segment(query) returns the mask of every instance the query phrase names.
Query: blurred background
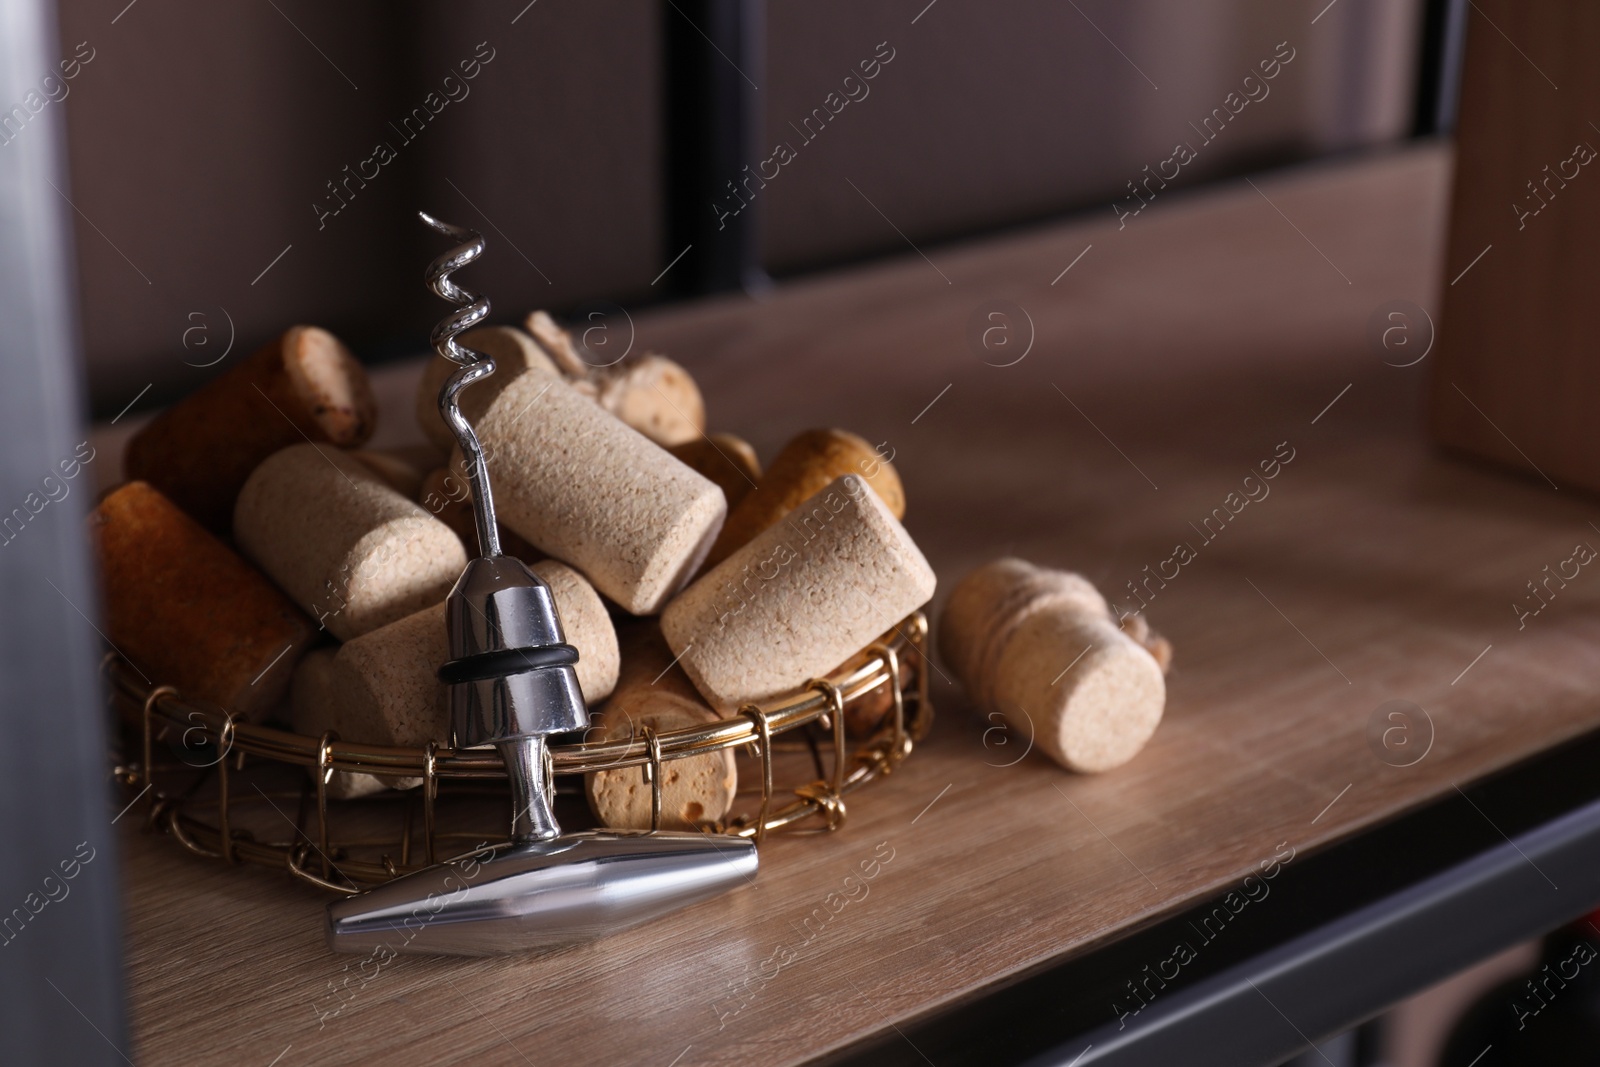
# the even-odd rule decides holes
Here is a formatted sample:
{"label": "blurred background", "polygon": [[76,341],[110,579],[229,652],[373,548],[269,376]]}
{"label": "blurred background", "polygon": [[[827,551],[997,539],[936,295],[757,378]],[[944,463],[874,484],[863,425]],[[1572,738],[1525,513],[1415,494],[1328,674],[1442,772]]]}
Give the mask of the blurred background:
{"label": "blurred background", "polygon": [[[1464,5],[1437,0],[1335,0],[1304,34],[1307,4],[1280,0],[934,0],[863,5],[836,0],[626,2],[615,0],[472,0],[448,4],[275,0],[239,7],[82,0],[60,9],[63,54],[91,54],[64,101],[90,393],[96,417],[158,406],[193,388],[230,335],[245,352],[295,322],[318,322],[342,336],[369,362],[416,350],[436,311],[423,295],[414,266],[435,250],[420,227],[396,222],[420,207],[480,228],[503,249],[474,270],[505,316],[537,305],[568,312],[598,298],[633,306],[904,250],[907,239],[925,248],[1073,212],[1112,212],[1186,140],[1199,148],[1174,180],[1143,186],[1169,198],[1192,186],[1264,167],[1390,146],[1449,124],[1445,45]],[[1211,135],[1204,120],[1232,94],[1255,93],[1250,120]],[[777,177],[744,185],[749,207],[716,224],[747,164]],[[713,261],[736,230],[743,275]],[[1259,63],[1291,57],[1263,84]],[[705,105],[710,96],[736,102],[733,115]],[[766,163],[781,142],[793,150],[786,162]]]}

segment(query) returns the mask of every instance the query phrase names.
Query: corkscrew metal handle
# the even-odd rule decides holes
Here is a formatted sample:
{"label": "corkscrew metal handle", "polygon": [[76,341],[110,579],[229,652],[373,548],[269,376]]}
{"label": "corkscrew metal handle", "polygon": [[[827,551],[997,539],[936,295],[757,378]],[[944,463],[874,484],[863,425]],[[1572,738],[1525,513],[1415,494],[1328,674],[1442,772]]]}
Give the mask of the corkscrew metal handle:
{"label": "corkscrew metal handle", "polygon": [[491,309],[488,299],[457,284],[450,275],[478,259],[485,249],[484,237],[478,232],[441,221],[424,212],[418,212],[422,221],[435,231],[463,242],[429,263],[424,279],[431,292],[460,308],[434,326],[430,339],[436,354],[461,366],[442,386],[438,401],[441,414],[462,448],[471,495],[481,557],[492,558],[502,555],[484,451],[474,429],[461,413],[458,396],[464,388],[495,373],[497,365],[491,356],[462,346],[455,338],[486,319]]}

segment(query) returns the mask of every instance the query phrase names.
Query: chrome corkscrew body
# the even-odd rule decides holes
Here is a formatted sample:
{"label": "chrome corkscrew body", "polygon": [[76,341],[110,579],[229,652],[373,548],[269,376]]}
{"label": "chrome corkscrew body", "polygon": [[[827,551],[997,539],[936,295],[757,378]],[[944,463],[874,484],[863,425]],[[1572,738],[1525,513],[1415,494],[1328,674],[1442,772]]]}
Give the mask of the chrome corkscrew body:
{"label": "chrome corkscrew body", "polygon": [[456,337],[485,320],[491,311],[488,299],[458,285],[450,275],[480,258],[486,246],[480,233],[441,221],[424,212],[418,212],[423,222],[435,231],[463,242],[435,259],[427,267],[424,280],[430,291],[461,309],[443,318],[433,329],[429,338],[436,354],[461,366],[443,385],[438,401],[441,415],[460,443],[465,461],[481,555],[489,559],[500,555],[501,551],[484,453],[475,431],[460,412],[459,395],[464,388],[496,372],[494,358],[461,345]]}

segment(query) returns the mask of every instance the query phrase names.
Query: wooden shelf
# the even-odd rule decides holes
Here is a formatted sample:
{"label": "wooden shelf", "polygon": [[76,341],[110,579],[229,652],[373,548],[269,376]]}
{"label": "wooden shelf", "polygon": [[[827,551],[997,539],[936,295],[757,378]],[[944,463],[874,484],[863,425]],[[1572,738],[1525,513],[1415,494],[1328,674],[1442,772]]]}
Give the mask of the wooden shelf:
{"label": "wooden shelf", "polygon": [[[955,685],[935,674],[936,731],[899,774],[858,797],[841,832],[769,841],[755,885],[631,933],[549,955],[482,961],[398,959],[361,984],[337,1016],[318,1019],[347,962],[322,946],[320,896],[286,878],[189,859],[169,840],[126,834],[127,928],[133,1027],[143,1063],[282,1062],[431,1062],[784,1063],[805,1061],[1068,953],[1082,952],[1238,881],[1287,842],[1302,856],[1600,724],[1600,575],[1581,573],[1520,631],[1511,604],[1580,542],[1600,545],[1593,501],[1566,488],[1461,464],[1433,453],[1422,436],[1426,364],[1396,370],[1367,346],[1367,321],[1379,304],[1403,297],[1436,309],[1449,154],[1430,146],[1344,165],[1297,170],[1160,203],[1119,231],[1111,212],[968,247],[941,249],[783,286],[761,302],[735,298],[637,315],[637,346],[668,352],[697,373],[716,428],[745,434],[764,455],[805,426],[842,425],[892,446],[908,492],[908,525],[939,572],[942,596],[969,568],[1003,553],[1083,571],[1114,599],[1186,541],[1197,556],[1150,601],[1149,618],[1176,646],[1166,719],[1148,749],[1127,768],[1095,778],[1070,775],[973,716]],[[1037,330],[1031,351],[1014,367],[987,366],[966,339],[975,312],[994,299],[1021,305]],[[1394,698],[1421,705],[1435,729],[1426,757],[1404,769],[1380,760],[1366,738],[1373,711]],[[1285,441],[1294,452],[1263,500],[1248,505],[1209,543],[1193,528]],[[892,855],[864,898],[805,928],[828,894],[878,848]],[[408,438],[412,366],[379,375],[391,422],[379,443]],[[799,955],[775,974],[763,964],[781,944]]]}

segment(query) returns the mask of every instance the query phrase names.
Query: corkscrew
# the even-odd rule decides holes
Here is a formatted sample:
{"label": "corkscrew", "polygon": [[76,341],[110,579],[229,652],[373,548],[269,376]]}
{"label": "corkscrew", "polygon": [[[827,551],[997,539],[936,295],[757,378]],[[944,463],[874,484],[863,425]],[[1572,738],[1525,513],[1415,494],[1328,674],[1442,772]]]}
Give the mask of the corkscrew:
{"label": "corkscrew", "polygon": [[461,390],[497,372],[493,358],[461,345],[457,337],[489,316],[489,301],[454,282],[452,275],[483,255],[482,235],[421,214],[424,224],[462,243],[430,262],[425,277],[429,290],[458,308],[432,329],[434,352],[460,366],[440,389],[439,410],[461,445],[481,552],[467,566],[445,603],[451,658],[438,673],[448,690],[453,748],[496,747],[505,764],[513,801],[509,843],[399,878],[328,906],[329,947],[344,952],[394,951],[427,954],[487,955],[591,939],[712,896],[752,877],[758,865],[754,843],[747,839],[688,833],[597,831],[563,834],[551,806],[553,779],[546,737],[586,728],[589,720],[574,668],[579,652],[566,643],[550,587],[520,561],[501,553],[486,455],[475,430],[459,410]]}
{"label": "corkscrew", "polygon": [[490,301],[456,283],[450,275],[480,258],[486,246],[481,234],[443,222],[423,212],[418,215],[429,228],[463,242],[432,261],[425,270],[425,283],[432,293],[460,308],[436,324],[429,338],[435,353],[460,367],[445,383],[438,398],[441,414],[462,449],[480,547],[480,555],[489,559],[501,554],[484,452],[475,431],[459,410],[459,395],[467,386],[495,374],[497,367],[492,357],[462,346],[456,338],[489,317]]}

